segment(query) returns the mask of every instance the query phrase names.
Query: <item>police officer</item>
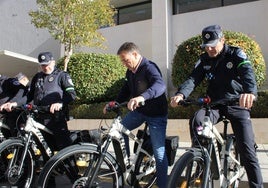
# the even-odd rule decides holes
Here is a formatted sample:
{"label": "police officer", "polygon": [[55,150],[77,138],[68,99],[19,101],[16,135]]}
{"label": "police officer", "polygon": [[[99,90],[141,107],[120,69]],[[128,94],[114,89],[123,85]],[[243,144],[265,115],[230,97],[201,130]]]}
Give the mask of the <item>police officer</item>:
{"label": "police officer", "polygon": [[10,108],[9,107],[12,102],[25,103],[27,99],[27,95],[29,87],[28,86],[29,80],[26,75],[22,74],[24,73],[19,73],[13,78],[8,77],[3,75],[0,75],[0,105],[0,110],[3,114],[3,123],[7,125],[10,129],[10,130],[5,129],[1,129],[2,132],[5,138],[7,138],[11,136],[16,136],[17,131],[16,130],[16,124],[25,122],[25,119],[22,119],[22,117],[18,119],[20,112],[16,111],[8,112],[9,113],[4,113],[4,109]]}
{"label": "police officer", "polygon": [[57,151],[71,144],[70,133],[67,127],[68,113],[68,104],[73,101],[76,97],[74,86],[70,76],[67,72],[62,71],[57,68],[55,64],[56,63],[51,52],[43,52],[38,55],[38,59],[41,69],[33,78],[30,86],[30,90],[27,96],[28,97],[27,102],[33,101],[33,104],[39,106],[50,106],[49,108],[50,114],[40,113],[36,119],[39,122],[43,124],[53,132],[55,136],[51,137],[52,136],[45,133],[43,134],[45,139],[52,150]]}
{"label": "police officer", "polygon": [[[230,120],[237,142],[237,148],[241,154],[241,159],[247,172],[249,187],[263,187],[263,182],[260,168],[255,149],[254,135],[252,125],[250,118],[250,110],[257,95],[257,88],[254,74],[251,63],[244,52],[240,48],[227,45],[225,41],[221,27],[218,25],[212,25],[202,29],[202,36],[203,44],[200,46],[205,49],[205,53],[202,54],[194,69],[188,78],[179,88],[175,96],[171,98],[171,106],[176,107],[179,101],[187,98],[197,85],[204,79],[208,80],[207,95],[214,101],[225,99],[233,99],[237,98],[238,102],[232,102],[227,105],[221,105],[211,111],[211,119],[214,125],[215,124],[220,121],[221,117],[224,116]],[[192,139],[194,142],[194,133],[199,125],[200,126],[205,114],[204,108],[195,113],[194,118],[190,120],[190,125],[194,125],[190,127]]]}

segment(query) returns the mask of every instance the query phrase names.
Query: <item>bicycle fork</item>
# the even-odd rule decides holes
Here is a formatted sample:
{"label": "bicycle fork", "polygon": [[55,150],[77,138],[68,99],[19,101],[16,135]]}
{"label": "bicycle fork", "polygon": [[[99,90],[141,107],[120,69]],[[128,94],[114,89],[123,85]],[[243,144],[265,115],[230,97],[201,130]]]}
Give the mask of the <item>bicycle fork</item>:
{"label": "bicycle fork", "polygon": [[100,145],[99,144],[98,149],[100,152],[100,157],[98,158],[96,163],[95,164],[93,159],[93,164],[88,166],[88,171],[86,172],[88,179],[86,182],[85,187],[95,187],[94,181],[97,175],[99,168],[100,168],[103,161],[105,157],[108,150],[108,148],[112,140],[112,137],[110,136],[108,136],[107,141],[103,148],[102,149]]}
{"label": "bicycle fork", "polygon": [[[30,132],[29,135],[28,134],[26,141],[25,139],[25,144],[21,158],[20,163],[16,172],[18,173],[15,175],[20,175],[22,171],[24,163],[27,153],[30,143],[32,136],[32,135]],[[13,165],[15,165],[17,161],[15,160],[18,160],[19,154],[19,150],[17,149],[15,149],[8,169],[12,169],[13,167]]]}

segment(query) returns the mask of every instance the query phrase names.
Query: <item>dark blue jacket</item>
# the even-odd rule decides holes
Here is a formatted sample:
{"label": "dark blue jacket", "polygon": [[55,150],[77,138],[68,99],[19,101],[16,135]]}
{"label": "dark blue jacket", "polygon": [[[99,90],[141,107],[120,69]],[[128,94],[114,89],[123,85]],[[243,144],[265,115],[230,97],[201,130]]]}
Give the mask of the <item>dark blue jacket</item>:
{"label": "dark blue jacket", "polygon": [[177,93],[181,93],[187,98],[196,86],[198,86],[203,79],[208,80],[207,94],[212,100],[229,99],[239,98],[240,94],[245,93],[251,93],[257,96],[257,87],[255,79],[255,75],[252,66],[245,53],[239,48],[230,46],[225,44],[223,50],[217,57],[213,58],[209,57],[207,53],[202,54],[194,69],[189,77],[179,88]]}
{"label": "dark blue jacket", "polygon": [[55,68],[55,69],[52,73],[48,75],[41,72],[37,73],[33,78],[31,83],[30,90],[28,94],[28,102],[31,102],[33,100],[34,104],[40,106],[45,106],[50,105],[54,103],[63,103],[64,106],[68,105],[71,102],[76,99],[76,95],[72,81],[68,73]]}
{"label": "dark blue jacket", "polygon": [[20,104],[22,104],[26,103],[28,90],[29,90],[28,86],[21,85],[17,78],[10,78],[6,76],[2,75],[0,75],[0,105],[1,105],[7,102],[16,102]]}
{"label": "dark blue jacket", "polygon": [[116,100],[118,102],[123,102],[135,97],[143,96],[145,100],[145,106],[137,108],[137,111],[145,115],[154,117],[155,116],[163,116],[167,114],[167,101],[165,93],[166,89],[166,86],[162,78],[161,72],[156,64],[150,61],[143,57],[141,62],[136,72],[134,74],[131,70],[127,70],[126,75],[126,79],[124,84]]}

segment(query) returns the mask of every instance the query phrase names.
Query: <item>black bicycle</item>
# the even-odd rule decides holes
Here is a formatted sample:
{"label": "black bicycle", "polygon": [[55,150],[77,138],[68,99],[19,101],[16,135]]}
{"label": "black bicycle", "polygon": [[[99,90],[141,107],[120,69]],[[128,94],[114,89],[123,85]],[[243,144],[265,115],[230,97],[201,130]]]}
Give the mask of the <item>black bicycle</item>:
{"label": "black bicycle", "polygon": [[[122,106],[126,106],[127,103],[117,104],[119,103],[110,103],[106,110],[115,112],[116,116],[111,125],[107,125],[107,128],[99,127],[102,134],[101,142],[97,145],[80,143],[81,144],[68,147],[62,150],[50,159],[45,166],[40,175],[38,181],[38,188],[51,187],[50,181],[54,179],[54,186],[59,187],[101,187],[106,187],[123,188],[124,186],[139,187],[139,188],[152,187],[156,180],[156,165],[151,146],[148,142],[150,141],[149,136],[147,133],[147,125],[145,124],[144,129],[139,131],[137,136],[127,129],[121,124]],[[134,148],[134,158],[130,161],[127,155],[123,136],[121,133],[127,135],[130,139],[134,140],[136,144]],[[115,153],[111,153],[108,149],[112,147]]]}
{"label": "black bicycle", "polygon": [[[205,116],[202,125],[202,129],[198,130],[196,135],[194,136],[196,139],[192,147],[185,152],[176,162],[170,174],[168,185],[169,188],[173,188],[177,187],[182,188],[194,188],[199,187],[206,188],[217,187],[226,188],[228,187],[237,188],[239,183],[245,172],[243,165],[240,162],[240,155],[237,150],[236,145],[236,140],[234,134],[228,134],[227,129],[229,122],[227,119],[223,119],[224,126],[223,133],[219,133],[216,127],[212,125],[210,118],[211,108],[218,105],[226,105],[229,101],[223,100],[211,103],[209,98],[201,98],[196,101],[194,100],[189,100],[181,101],[180,104],[185,105],[202,105],[205,109]],[[195,131],[193,131],[195,135]]]}
{"label": "black bicycle", "polygon": [[[52,151],[48,146],[43,136],[41,131],[45,132],[48,134],[53,135],[53,133],[43,125],[35,121],[35,116],[41,113],[49,113],[49,106],[34,106],[28,104],[17,108],[17,110],[22,110],[21,115],[25,115],[26,119],[26,124],[20,124],[18,128],[18,137],[14,137],[4,140],[0,145],[0,172],[1,170],[0,179],[0,186],[12,186],[24,188],[28,188],[33,186],[35,176],[54,153]],[[72,133],[71,138],[74,138],[73,142],[77,143],[81,141],[90,141],[90,139],[82,137],[82,133],[85,135],[83,131]]]}

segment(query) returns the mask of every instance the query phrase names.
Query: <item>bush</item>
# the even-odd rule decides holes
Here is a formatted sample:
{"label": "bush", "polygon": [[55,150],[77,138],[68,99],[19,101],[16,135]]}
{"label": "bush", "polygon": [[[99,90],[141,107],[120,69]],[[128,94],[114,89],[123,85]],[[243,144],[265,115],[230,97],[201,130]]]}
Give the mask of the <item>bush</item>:
{"label": "bush", "polygon": [[[75,103],[84,104],[94,103],[99,102],[110,100],[114,100],[116,96],[122,85],[124,78],[126,69],[121,65],[120,61],[116,55],[101,54],[89,53],[78,53],[72,55],[68,64],[68,71],[70,74],[74,83],[77,94],[77,99]],[[58,63],[60,67],[63,67],[63,59],[60,59]]]}
{"label": "bush", "polygon": [[259,91],[258,93],[258,97],[256,102],[255,102],[251,111],[251,117],[256,118],[267,118],[268,116],[268,107],[267,109],[268,103],[268,90],[264,91]]}
{"label": "bush", "polygon": [[[114,112],[110,112],[106,114],[103,114],[103,109],[107,102],[102,102],[98,103],[88,104],[83,104],[79,105],[75,104],[70,105],[70,116],[74,117],[76,119],[110,119],[115,117],[115,113]],[[127,110],[125,107],[123,110],[123,116],[126,114]]]}
{"label": "bush", "polygon": [[[191,38],[187,40],[178,46],[176,53],[173,60],[172,69],[172,81],[174,86],[178,86],[183,83],[183,82],[189,75],[194,67],[195,64],[199,58],[199,55],[204,52],[200,45],[202,42],[201,34]],[[243,49],[252,63],[256,76],[257,84],[259,88],[265,81],[266,73],[265,62],[260,48],[258,44],[252,39],[246,35],[240,32],[224,31],[224,35],[226,40],[226,43],[235,46],[237,46]],[[196,88],[192,95],[192,96],[197,97],[205,93],[206,89],[206,85],[205,80],[200,86]]]}
{"label": "bush", "polygon": [[[107,119],[114,118],[116,114],[112,113],[108,113],[104,115],[102,111],[104,106],[105,106],[106,102],[102,102],[100,103],[89,104],[75,105],[77,104],[70,105],[70,115],[77,119]],[[255,102],[251,111],[251,117],[254,118],[267,118],[268,116],[268,90],[266,91],[262,91],[258,92],[258,100]],[[176,108],[172,108],[169,104],[168,114],[168,118],[171,119],[188,119],[193,116],[193,114],[200,108],[197,106],[192,106],[184,107],[180,106]],[[123,110],[123,116],[129,111],[125,108]]]}

